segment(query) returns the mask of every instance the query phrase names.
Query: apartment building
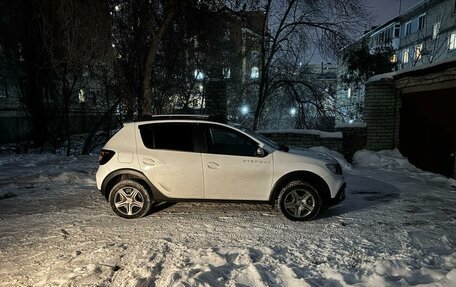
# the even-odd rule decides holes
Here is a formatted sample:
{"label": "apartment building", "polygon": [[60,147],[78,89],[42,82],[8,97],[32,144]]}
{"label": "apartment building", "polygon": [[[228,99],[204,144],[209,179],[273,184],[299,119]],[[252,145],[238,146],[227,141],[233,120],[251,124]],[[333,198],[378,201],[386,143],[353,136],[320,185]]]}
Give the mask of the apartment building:
{"label": "apartment building", "polygon": [[[344,63],[343,54],[367,44],[370,54],[374,54],[389,49],[394,52],[390,55],[389,61],[393,64],[391,71],[400,71],[404,69],[410,69],[417,66],[442,62],[456,56],[456,0],[422,0],[412,7],[390,20],[366,32],[361,38],[342,49],[339,56],[338,65],[339,69],[338,73],[340,79],[347,71],[347,63]],[[366,77],[363,82],[343,82],[339,81],[336,104],[340,110],[340,114],[336,121],[343,122],[363,119],[362,113],[363,109]]]}

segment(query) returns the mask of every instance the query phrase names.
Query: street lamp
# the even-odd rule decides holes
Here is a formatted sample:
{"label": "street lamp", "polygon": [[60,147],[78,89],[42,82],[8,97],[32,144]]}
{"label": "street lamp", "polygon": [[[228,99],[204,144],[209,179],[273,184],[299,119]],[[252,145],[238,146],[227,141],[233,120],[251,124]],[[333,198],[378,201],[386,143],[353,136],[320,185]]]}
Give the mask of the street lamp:
{"label": "street lamp", "polygon": [[293,117],[297,114],[297,110],[294,106],[293,108],[291,108],[289,112],[292,117]]}
{"label": "street lamp", "polygon": [[247,105],[243,105],[240,109],[241,114],[243,115],[247,115],[249,112],[249,106]]}

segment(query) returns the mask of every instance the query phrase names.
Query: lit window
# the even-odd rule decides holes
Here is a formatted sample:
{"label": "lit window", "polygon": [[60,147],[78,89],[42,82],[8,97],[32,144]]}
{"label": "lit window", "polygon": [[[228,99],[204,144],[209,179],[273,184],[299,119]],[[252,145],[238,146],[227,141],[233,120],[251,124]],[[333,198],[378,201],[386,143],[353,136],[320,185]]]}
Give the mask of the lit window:
{"label": "lit window", "polygon": [[390,62],[394,64],[395,63],[397,63],[397,55],[395,54],[390,57]]}
{"label": "lit window", "polygon": [[452,50],[456,49],[456,31],[454,31],[450,34],[449,39],[449,49]]}
{"label": "lit window", "polygon": [[441,22],[436,22],[438,23],[433,24],[433,34],[432,38],[435,39],[436,39],[438,35],[440,32],[440,30]]}
{"label": "lit window", "polygon": [[231,77],[231,73],[230,68],[223,68],[223,75],[225,79],[229,79]]}
{"label": "lit window", "polygon": [[79,102],[82,103],[86,102],[86,100],[85,91],[82,89],[80,89],[78,93]]}
{"label": "lit window", "polygon": [[204,78],[204,73],[200,70],[196,69],[195,71],[194,69],[194,75],[195,79],[199,80],[203,80]]}
{"label": "lit window", "polygon": [[405,64],[409,62],[409,51],[410,50],[406,49],[402,51],[402,60],[403,64]]}
{"label": "lit window", "polygon": [[251,76],[249,76],[253,79],[258,79],[259,77],[259,68],[257,67],[252,67],[251,72]]}
{"label": "lit window", "polygon": [[415,46],[415,58],[416,60],[420,60],[422,57],[423,45],[422,43]]}
{"label": "lit window", "polygon": [[425,14],[423,14],[419,16],[418,21],[418,30],[422,30],[424,28],[425,24]]}
{"label": "lit window", "polygon": [[1,78],[0,79],[0,98],[6,98],[7,96],[7,88],[5,79]]}

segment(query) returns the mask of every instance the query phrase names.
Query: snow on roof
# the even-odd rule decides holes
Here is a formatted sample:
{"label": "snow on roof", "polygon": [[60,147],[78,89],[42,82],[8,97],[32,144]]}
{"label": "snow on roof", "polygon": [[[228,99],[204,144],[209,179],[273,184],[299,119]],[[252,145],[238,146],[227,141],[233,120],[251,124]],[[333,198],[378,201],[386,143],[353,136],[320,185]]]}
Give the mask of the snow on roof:
{"label": "snow on roof", "polygon": [[339,123],[335,125],[335,128],[365,128],[367,126],[366,123],[362,122],[354,122],[350,123]]}
{"label": "snow on roof", "polygon": [[343,138],[343,136],[342,132],[327,132],[316,130],[295,129],[288,129],[284,130],[263,130],[258,132],[261,133],[285,133],[302,134],[318,135],[320,138]]}
{"label": "snow on roof", "polygon": [[408,73],[415,72],[428,69],[431,68],[437,67],[441,65],[445,65],[449,63],[454,63],[456,66],[456,55],[455,57],[451,57],[446,59],[442,61],[417,66],[413,67],[409,67],[399,71],[391,72],[377,75],[373,76],[368,79],[367,83],[379,81],[386,79],[392,79],[401,75]]}

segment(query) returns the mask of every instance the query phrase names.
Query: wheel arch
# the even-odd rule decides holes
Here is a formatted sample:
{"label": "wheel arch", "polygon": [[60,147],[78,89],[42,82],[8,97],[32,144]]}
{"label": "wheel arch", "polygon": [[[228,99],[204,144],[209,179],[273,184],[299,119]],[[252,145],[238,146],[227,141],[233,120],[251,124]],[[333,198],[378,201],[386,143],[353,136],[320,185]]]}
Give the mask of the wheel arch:
{"label": "wheel arch", "polygon": [[112,172],[102,181],[101,191],[106,200],[109,200],[109,194],[111,189],[119,182],[123,180],[129,179],[134,180],[144,185],[151,195],[154,200],[160,197],[159,192],[151,182],[147,178],[144,174],[136,170],[130,169],[121,169]]}
{"label": "wheel arch", "polygon": [[306,171],[293,171],[283,176],[275,183],[270,196],[270,200],[271,204],[274,204],[278,197],[281,190],[290,182],[296,180],[301,180],[310,184],[315,187],[321,196],[323,200],[323,204],[326,204],[329,200],[331,198],[329,186],[322,177],[312,172]]}

